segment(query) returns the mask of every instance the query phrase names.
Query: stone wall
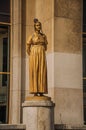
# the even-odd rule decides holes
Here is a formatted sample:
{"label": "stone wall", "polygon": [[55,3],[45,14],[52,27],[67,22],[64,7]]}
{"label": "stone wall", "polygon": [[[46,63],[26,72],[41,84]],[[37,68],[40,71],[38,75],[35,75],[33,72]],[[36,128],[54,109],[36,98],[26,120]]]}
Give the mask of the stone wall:
{"label": "stone wall", "polygon": [[9,119],[11,123],[20,123],[20,122],[22,116],[21,111],[21,100],[24,101],[25,97],[29,95],[29,66],[28,61],[29,58],[26,52],[26,42],[28,38],[33,32],[34,31],[33,24],[34,26],[33,20],[34,18],[38,18],[42,23],[43,27],[43,32],[47,35],[48,45],[48,49],[46,55],[47,55],[48,85],[48,92],[49,90],[48,96],[51,96],[53,101],[55,102],[55,124],[83,124],[83,95],[82,72],[82,20],[82,0],[21,0],[13,0],[12,7],[12,56],[11,58],[12,62],[12,66],[11,70],[12,74],[11,78],[10,101],[10,108],[9,110],[11,114],[10,115]]}

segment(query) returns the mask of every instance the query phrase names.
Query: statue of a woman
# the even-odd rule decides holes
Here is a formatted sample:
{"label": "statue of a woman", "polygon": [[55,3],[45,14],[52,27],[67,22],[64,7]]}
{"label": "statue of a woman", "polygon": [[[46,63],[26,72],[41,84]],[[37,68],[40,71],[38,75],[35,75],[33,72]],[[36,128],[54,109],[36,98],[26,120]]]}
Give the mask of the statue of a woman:
{"label": "statue of a woman", "polygon": [[46,57],[45,52],[47,49],[47,43],[48,45],[47,39],[45,34],[43,34],[42,30],[42,26],[40,22],[39,23],[38,19],[34,19],[34,28],[35,32],[30,36],[27,42],[27,52],[29,55],[29,78],[30,76],[29,80],[30,84],[29,89],[30,87],[30,93],[35,95],[36,96],[40,95],[41,97],[43,94],[47,94],[48,93],[47,82],[47,68]]}

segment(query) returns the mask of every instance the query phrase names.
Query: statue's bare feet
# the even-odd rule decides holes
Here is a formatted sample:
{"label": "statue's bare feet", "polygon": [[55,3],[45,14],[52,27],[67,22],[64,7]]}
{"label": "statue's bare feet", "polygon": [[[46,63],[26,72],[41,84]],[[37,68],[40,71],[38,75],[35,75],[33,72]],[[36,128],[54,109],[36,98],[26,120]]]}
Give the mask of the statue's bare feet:
{"label": "statue's bare feet", "polygon": [[36,94],[35,92],[34,96],[38,96],[37,92]]}
{"label": "statue's bare feet", "polygon": [[43,96],[43,93],[40,93],[40,96]]}

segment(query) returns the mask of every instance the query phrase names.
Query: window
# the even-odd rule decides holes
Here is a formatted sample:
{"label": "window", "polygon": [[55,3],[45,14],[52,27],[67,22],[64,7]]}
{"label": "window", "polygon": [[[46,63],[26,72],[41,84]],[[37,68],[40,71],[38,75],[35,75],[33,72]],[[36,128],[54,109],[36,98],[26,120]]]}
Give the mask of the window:
{"label": "window", "polygon": [[0,0],[0,124],[5,123],[9,122],[8,121],[8,117],[9,101],[9,97],[10,81],[10,0]]}
{"label": "window", "polygon": [[0,0],[0,22],[3,22],[10,23],[10,0]]}

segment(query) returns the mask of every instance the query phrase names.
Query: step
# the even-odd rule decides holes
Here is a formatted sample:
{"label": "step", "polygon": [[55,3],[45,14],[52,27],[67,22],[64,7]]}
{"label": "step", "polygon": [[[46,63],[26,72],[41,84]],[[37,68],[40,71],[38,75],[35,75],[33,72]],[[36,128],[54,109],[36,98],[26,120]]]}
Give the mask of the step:
{"label": "step", "polygon": [[56,124],[55,126],[55,130],[86,130],[86,125],[82,125],[84,126],[80,125],[76,126],[78,125],[74,126],[63,124]]}
{"label": "step", "polygon": [[22,124],[10,125],[12,124],[0,124],[0,130],[26,130],[26,126]]}

